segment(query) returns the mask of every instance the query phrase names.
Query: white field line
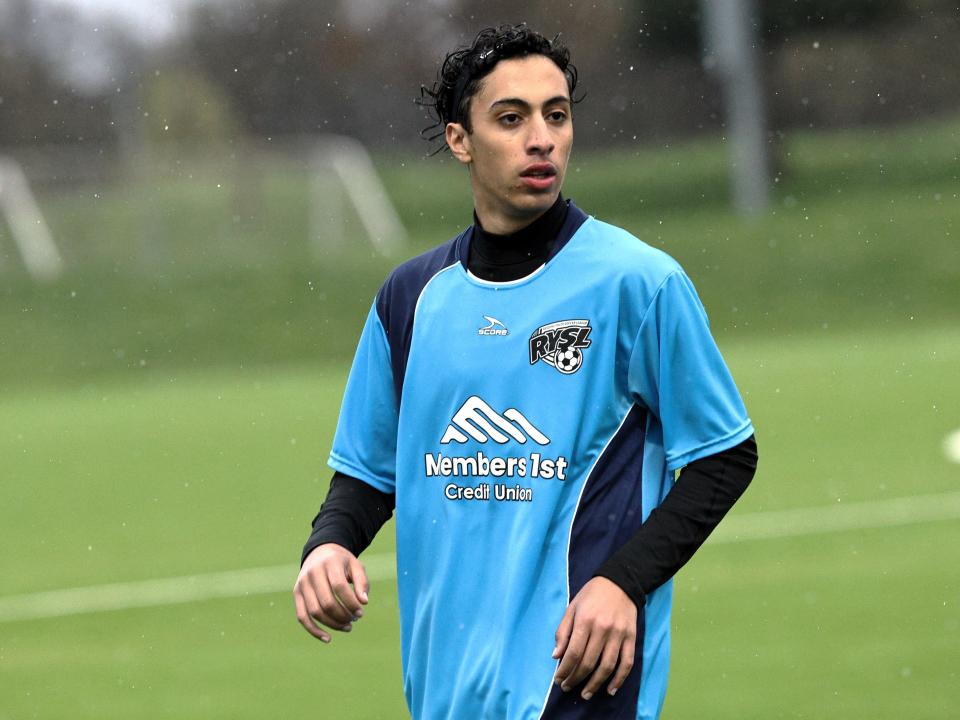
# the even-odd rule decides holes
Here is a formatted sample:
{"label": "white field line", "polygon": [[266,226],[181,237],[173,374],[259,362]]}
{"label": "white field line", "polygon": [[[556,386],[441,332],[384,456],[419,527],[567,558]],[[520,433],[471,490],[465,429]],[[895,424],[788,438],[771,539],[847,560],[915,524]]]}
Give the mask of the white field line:
{"label": "white field line", "polygon": [[[0,597],[0,622],[48,618],[107,611],[188,603],[220,598],[231,598],[291,591],[297,570],[295,565],[274,566],[133,582],[119,583]],[[789,510],[759,512],[734,515],[723,521],[707,544],[716,544],[771,539],[960,519],[960,492],[947,493]],[[395,578],[395,556],[392,552],[364,556],[363,561],[371,582]]]}
{"label": "white field line", "polygon": [[[278,593],[292,590],[299,568],[294,564],[150,580],[109,584],[0,597],[0,622],[57,617],[77,614],[188,603],[220,598],[229,598]],[[395,578],[395,559],[391,552],[363,558],[370,581]]]}
{"label": "white field line", "polygon": [[710,539],[709,543],[721,543],[780,538],[863,529],[879,528],[928,522],[960,519],[960,491],[940,494],[922,495],[789,510],[757,512],[731,516],[722,522]]}

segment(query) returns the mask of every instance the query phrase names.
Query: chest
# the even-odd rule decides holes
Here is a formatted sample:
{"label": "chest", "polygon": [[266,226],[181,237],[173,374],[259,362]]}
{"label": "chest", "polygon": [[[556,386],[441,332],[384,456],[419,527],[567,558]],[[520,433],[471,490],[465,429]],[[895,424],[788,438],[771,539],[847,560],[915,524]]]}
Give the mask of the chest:
{"label": "chest", "polygon": [[[404,384],[401,418],[416,420],[414,425],[441,440],[452,426],[476,440],[482,437],[508,441],[574,435],[587,419],[621,411],[626,393],[626,361],[629,348],[629,324],[618,289],[612,284],[589,285],[565,280],[558,274],[544,276],[522,286],[500,289],[478,286],[465,280],[425,293],[416,311]],[[476,407],[486,412],[477,423]],[[458,424],[455,419],[465,413],[470,416]],[[479,432],[470,434],[469,429],[479,427]]]}

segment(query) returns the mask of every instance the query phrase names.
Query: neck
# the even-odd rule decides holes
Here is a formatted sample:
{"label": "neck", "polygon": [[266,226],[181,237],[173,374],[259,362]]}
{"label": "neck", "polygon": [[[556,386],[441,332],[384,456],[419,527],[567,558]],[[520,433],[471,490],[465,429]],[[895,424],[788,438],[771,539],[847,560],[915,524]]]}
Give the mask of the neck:
{"label": "neck", "polygon": [[484,280],[499,282],[513,281],[526,276],[547,262],[560,230],[567,216],[568,204],[559,196],[555,204],[534,221],[517,232],[506,235],[492,234],[485,229],[477,215],[469,244],[467,267],[473,274]]}

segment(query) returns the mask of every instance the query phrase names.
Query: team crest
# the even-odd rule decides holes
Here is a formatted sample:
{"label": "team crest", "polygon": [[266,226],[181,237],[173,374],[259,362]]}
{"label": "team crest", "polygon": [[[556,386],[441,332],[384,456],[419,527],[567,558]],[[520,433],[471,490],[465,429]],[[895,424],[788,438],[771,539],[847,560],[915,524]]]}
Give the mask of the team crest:
{"label": "team crest", "polygon": [[550,323],[540,327],[531,336],[529,342],[529,354],[531,366],[541,360],[566,375],[576,373],[583,364],[584,356],[582,352],[593,343],[589,338],[592,329],[588,320],[566,320]]}

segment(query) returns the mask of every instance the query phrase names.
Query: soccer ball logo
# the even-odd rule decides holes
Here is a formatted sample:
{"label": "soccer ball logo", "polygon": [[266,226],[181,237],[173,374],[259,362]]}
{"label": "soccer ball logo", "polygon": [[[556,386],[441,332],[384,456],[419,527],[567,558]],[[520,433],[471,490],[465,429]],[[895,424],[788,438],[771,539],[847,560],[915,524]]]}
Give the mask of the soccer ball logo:
{"label": "soccer ball logo", "polygon": [[534,331],[529,340],[529,358],[531,366],[541,361],[565,375],[575,374],[582,366],[584,359],[584,350],[592,345],[590,337],[592,329],[588,319],[573,319],[553,322],[540,327]]}
{"label": "soccer ball logo", "polygon": [[583,356],[581,351],[574,347],[570,347],[563,349],[557,349],[555,359],[555,368],[564,374],[571,374],[577,371],[581,367],[583,360]]}

